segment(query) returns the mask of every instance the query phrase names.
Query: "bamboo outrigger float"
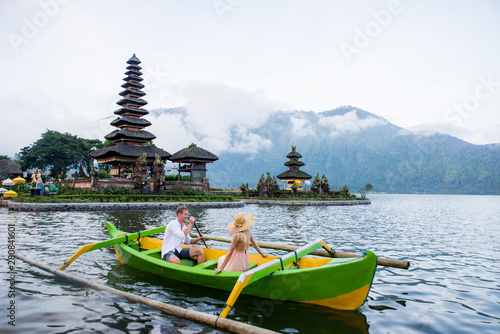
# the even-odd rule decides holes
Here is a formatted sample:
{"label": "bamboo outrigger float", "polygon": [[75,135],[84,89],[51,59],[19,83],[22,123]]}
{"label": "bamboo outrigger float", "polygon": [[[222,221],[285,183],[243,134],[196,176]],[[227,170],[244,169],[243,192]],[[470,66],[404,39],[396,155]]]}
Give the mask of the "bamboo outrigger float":
{"label": "bamboo outrigger float", "polygon": [[141,303],[150,307],[155,308],[163,312],[182,318],[223,329],[237,333],[252,334],[277,334],[277,332],[255,326],[245,323],[229,319],[220,319],[215,315],[187,309],[148,298],[123,291],[104,285],[94,282],[88,280],[38,262],[16,253],[15,257],[29,264],[75,283],[84,285],[93,288],[109,292],[124,297],[133,302]]}
{"label": "bamboo outrigger float", "polygon": [[226,251],[208,248],[203,248],[206,261],[198,266],[194,260],[182,260],[180,265],[160,260],[162,240],[147,237],[147,235],[164,232],[165,226],[130,234],[118,230],[113,224],[105,222],[111,239],[84,246],[58,269],[62,270],[84,252],[112,245],[115,249],[119,260],[141,270],[179,281],[232,292],[220,316],[225,318],[240,294],[250,295],[277,300],[284,300],[308,303],[344,310],[354,310],[362,306],[366,299],[371,286],[377,264],[377,256],[369,250],[363,257],[353,258],[319,258],[303,257],[322,247],[333,254],[330,248],[321,240],[314,241],[280,257],[276,256],[262,257],[256,254],[249,254],[251,266],[248,272],[223,272],[214,276],[214,270],[217,266],[218,258],[227,253]]}

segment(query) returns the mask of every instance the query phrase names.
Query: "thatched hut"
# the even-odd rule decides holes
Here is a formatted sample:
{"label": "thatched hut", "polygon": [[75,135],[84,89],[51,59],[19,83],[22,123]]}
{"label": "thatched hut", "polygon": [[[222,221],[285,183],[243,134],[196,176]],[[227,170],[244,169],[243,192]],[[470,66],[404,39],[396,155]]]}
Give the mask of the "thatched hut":
{"label": "thatched hut", "polygon": [[23,173],[21,170],[19,165],[14,162],[10,160],[1,160],[0,163],[0,175],[5,175],[10,177],[15,176],[22,175]]}

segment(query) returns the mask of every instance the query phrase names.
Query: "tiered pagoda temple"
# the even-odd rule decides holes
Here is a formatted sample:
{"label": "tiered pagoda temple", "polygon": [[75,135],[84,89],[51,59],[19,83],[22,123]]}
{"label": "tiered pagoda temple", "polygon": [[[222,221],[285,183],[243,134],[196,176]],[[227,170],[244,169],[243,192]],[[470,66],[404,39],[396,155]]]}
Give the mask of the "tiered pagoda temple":
{"label": "tiered pagoda temple", "polygon": [[[191,182],[203,182],[203,179],[206,175],[206,163],[212,163],[218,159],[218,157],[212,153],[202,148],[198,147],[194,144],[191,145],[173,154],[169,159],[171,161],[175,163],[179,163],[178,172],[179,170],[179,176],[181,172],[190,173],[190,178]],[[180,164],[184,163],[184,165]]]}
{"label": "tiered pagoda temple", "polygon": [[294,184],[300,185],[297,189],[302,189],[302,181],[308,180],[312,178],[312,176],[298,169],[306,164],[298,160],[302,157],[300,153],[296,152],[296,146],[292,146],[292,151],[286,156],[290,160],[284,163],[285,166],[289,167],[289,170],[285,172],[278,175],[277,178],[284,182],[286,186],[286,189],[290,189]]}
{"label": "tiered pagoda temple", "polygon": [[148,103],[142,98],[147,94],[141,90],[145,87],[140,81],[143,81],[141,69],[143,69],[138,65],[142,62],[134,54],[127,62],[125,82],[121,87],[125,89],[118,94],[123,97],[116,103],[121,107],[114,112],[118,117],[109,124],[118,128],[104,137],[112,142],[112,144],[91,152],[90,156],[97,160],[101,164],[108,164],[112,165],[111,176],[120,177],[124,169],[131,169],[137,163],[138,158],[146,154],[147,165],[153,165],[157,153],[162,160],[167,159],[172,155],[168,152],[150,145],[145,145],[157,137],[144,129],[152,124],[142,117],[150,113],[143,107]]}

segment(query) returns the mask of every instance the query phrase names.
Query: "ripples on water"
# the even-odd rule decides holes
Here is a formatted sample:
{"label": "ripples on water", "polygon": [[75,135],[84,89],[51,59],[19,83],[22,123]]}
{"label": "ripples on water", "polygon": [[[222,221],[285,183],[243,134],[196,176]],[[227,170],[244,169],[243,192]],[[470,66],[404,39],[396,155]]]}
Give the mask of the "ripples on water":
{"label": "ripples on water", "polygon": [[[372,248],[379,256],[412,261],[409,270],[379,267],[366,303],[357,312],[344,312],[296,303],[276,302],[245,296],[240,297],[230,318],[286,333],[496,333],[500,330],[500,263],[498,254],[500,231],[500,196],[371,195],[372,205],[348,207],[279,207],[248,205],[242,210],[256,217],[252,232],[257,240],[300,245],[320,237],[337,250],[356,253]],[[15,332],[5,319],[0,324],[0,332],[47,333],[106,333],[219,333],[219,330],[167,315],[145,306],[129,302],[121,297],[73,284],[17,260],[16,295],[17,314]],[[175,217],[174,211],[126,211],[37,213],[15,212],[0,208],[0,232],[5,243],[8,221],[16,224],[16,245],[18,253],[57,268],[82,244],[108,238],[103,222],[107,220],[126,231],[135,231],[167,222]],[[218,315],[229,293],[184,284],[145,273],[125,265],[118,265],[113,249],[107,248],[84,254],[65,271],[93,281],[171,304]],[[227,236],[226,226],[242,208],[189,210],[197,219],[197,224],[204,233]],[[228,244],[208,241],[209,245],[228,248]],[[6,261],[2,261],[2,276],[7,277]],[[3,279],[1,291],[8,291],[8,283]],[[2,246],[2,259],[6,258],[7,250]],[[273,255],[280,251],[268,250]]]}

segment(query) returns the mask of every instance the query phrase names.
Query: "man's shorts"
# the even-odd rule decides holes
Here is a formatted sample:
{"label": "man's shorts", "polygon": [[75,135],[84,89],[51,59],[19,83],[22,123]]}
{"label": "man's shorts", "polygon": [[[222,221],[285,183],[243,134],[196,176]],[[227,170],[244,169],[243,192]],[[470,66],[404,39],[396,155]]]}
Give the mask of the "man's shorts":
{"label": "man's shorts", "polygon": [[172,251],[168,252],[163,256],[163,260],[168,261],[169,261],[172,256],[175,256],[179,258],[180,260],[185,259],[191,259],[191,254],[190,256],[191,248],[192,247],[187,247],[189,248],[182,248],[180,253],[179,251],[178,253],[177,249],[175,249]]}

